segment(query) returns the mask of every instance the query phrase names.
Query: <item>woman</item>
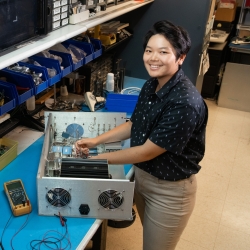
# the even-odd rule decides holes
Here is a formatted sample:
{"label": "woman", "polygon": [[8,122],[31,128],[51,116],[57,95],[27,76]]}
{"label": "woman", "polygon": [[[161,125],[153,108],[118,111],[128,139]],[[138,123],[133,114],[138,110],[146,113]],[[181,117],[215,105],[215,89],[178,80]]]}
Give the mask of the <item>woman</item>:
{"label": "woman", "polygon": [[199,162],[203,159],[205,148],[205,132],[208,114],[206,105],[195,87],[185,75],[181,67],[191,46],[191,42],[188,33],[182,28],[164,20],[155,23],[152,29],[146,34],[143,46],[144,50],[143,59],[145,67],[151,77],[144,85],[140,93],[137,105],[129,121],[95,138],[87,139],[82,139],[76,142],[76,148],[88,155],[88,149],[102,143],[123,140],[130,138],[131,144],[130,148],[114,152],[101,154],[92,158],[101,159],[107,159],[109,164],[127,164],[131,163],[135,165],[135,201],[140,218],[143,225],[143,250],[171,250],[175,248],[194,208],[196,189],[196,180],[195,176],[200,170]]}

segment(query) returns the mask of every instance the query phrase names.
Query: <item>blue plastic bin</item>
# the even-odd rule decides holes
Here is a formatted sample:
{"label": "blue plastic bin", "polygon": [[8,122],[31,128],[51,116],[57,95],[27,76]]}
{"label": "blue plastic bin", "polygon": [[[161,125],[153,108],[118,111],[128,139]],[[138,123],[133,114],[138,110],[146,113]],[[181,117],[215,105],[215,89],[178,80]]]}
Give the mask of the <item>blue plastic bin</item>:
{"label": "blue plastic bin", "polygon": [[8,112],[16,107],[16,101],[14,92],[16,91],[16,88],[14,84],[8,83],[1,81],[0,82],[0,90],[1,92],[4,91],[4,95],[8,98],[6,98],[6,102],[1,106],[0,107],[0,116]]}
{"label": "blue plastic bin", "polygon": [[[43,82],[36,86],[32,78],[34,85],[34,91],[35,95],[43,91],[48,88],[49,84],[49,78],[48,73],[46,68],[22,62],[18,62],[19,65],[21,66],[25,66],[29,68],[35,72],[36,73],[42,73],[42,77],[41,78]],[[29,77],[33,78],[31,76]]]}
{"label": "blue plastic bin", "polygon": [[62,71],[62,77],[63,77],[71,73],[73,69],[73,63],[71,55],[69,53],[65,53],[52,50],[49,50],[50,53],[54,55],[60,56],[62,59],[63,60],[61,64],[64,68]]}
{"label": "blue plastic bin", "polygon": [[57,74],[53,77],[49,77],[49,86],[53,86],[53,85],[61,80],[62,76],[60,65],[59,61],[54,59],[41,57],[39,56],[34,56],[36,55],[30,57],[30,58],[36,61],[41,65],[47,68],[54,69],[56,70]]}
{"label": "blue plastic bin", "polygon": [[[15,92],[14,92],[16,100],[16,105],[20,105],[21,104],[27,100],[32,96],[35,95],[34,84],[32,77],[29,75],[22,74],[17,72],[15,72],[6,68],[0,71],[0,76],[3,76],[7,78],[7,82],[10,83],[14,84],[16,88],[15,87]],[[23,92],[22,93],[18,92],[18,88],[22,88],[23,90]]]}
{"label": "blue plastic bin", "polygon": [[138,100],[138,95],[121,94],[117,93],[109,93],[107,96],[105,105],[105,109],[109,110],[107,111],[124,112],[131,113],[133,112],[135,107]]}
{"label": "blue plastic bin", "polygon": [[96,39],[90,39],[91,42],[93,46],[94,54],[94,59],[102,55],[102,45],[100,40]]}
{"label": "blue plastic bin", "polygon": [[80,62],[73,66],[73,71],[82,66],[86,64],[94,59],[94,56],[93,45],[89,43],[81,42],[73,40],[74,39],[69,39],[62,43],[67,49],[70,44],[71,44],[81,49],[87,54]]}

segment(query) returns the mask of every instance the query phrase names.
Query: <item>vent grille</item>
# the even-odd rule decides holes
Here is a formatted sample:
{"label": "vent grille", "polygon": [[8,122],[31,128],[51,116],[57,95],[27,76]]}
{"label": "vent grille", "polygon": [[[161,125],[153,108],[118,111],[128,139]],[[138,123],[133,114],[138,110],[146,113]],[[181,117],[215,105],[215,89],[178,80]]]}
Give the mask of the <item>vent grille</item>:
{"label": "vent grille", "polygon": [[50,204],[55,207],[63,207],[69,204],[71,200],[71,196],[69,192],[67,190],[60,188],[54,188],[49,190],[46,195],[46,198],[49,203]]}
{"label": "vent grille", "polygon": [[123,194],[122,193],[115,190],[106,190],[99,195],[98,200],[99,204],[103,207],[107,209],[114,210],[118,208],[123,204],[124,200]]}

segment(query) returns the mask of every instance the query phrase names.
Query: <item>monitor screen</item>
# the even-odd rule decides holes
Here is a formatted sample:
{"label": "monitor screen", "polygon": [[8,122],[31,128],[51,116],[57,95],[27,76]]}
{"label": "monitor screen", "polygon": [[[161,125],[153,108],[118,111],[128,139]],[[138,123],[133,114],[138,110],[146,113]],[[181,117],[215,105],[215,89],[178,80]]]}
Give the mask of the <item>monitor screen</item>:
{"label": "monitor screen", "polygon": [[37,1],[32,0],[0,0],[0,51],[4,50],[12,46],[36,36],[37,16],[38,11],[37,10]]}

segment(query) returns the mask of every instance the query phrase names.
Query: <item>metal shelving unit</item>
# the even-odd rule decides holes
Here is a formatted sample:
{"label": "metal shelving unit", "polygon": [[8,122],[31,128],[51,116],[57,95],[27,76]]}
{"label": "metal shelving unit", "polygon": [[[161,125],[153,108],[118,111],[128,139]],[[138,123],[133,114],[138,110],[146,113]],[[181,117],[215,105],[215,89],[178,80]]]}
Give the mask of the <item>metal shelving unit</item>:
{"label": "metal shelving unit", "polygon": [[0,54],[0,70],[8,66],[24,59],[46,49],[80,34],[84,32],[88,29],[105,22],[142,7],[150,3],[154,2],[154,0],[146,0],[142,2],[136,1],[128,1],[124,3],[107,8],[106,11],[102,11],[98,13],[93,17],[80,23],[73,25],[68,25],[57,30],[50,32],[48,35],[39,37],[33,41],[30,41],[27,45],[20,48],[14,49],[16,50],[11,49],[7,50]]}
{"label": "metal shelving unit", "polygon": [[237,26],[238,32],[240,31],[238,30],[245,30],[250,31],[250,0],[243,0],[239,19]]}

